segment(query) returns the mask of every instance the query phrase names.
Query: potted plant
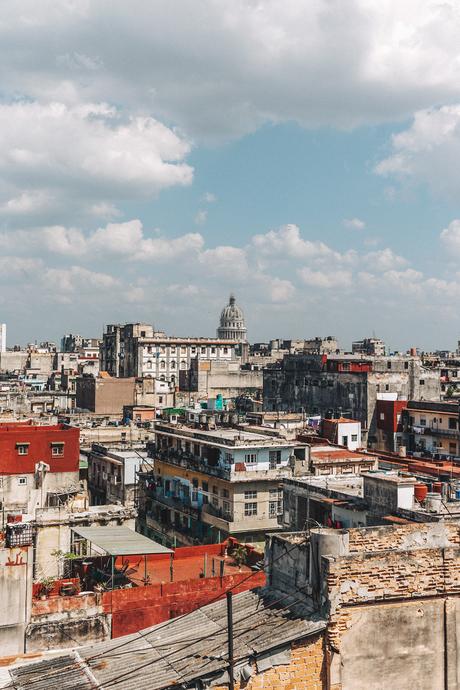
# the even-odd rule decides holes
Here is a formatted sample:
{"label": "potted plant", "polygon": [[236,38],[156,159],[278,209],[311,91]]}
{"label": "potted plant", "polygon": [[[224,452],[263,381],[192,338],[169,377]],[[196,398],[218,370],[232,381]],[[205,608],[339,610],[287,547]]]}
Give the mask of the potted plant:
{"label": "potted plant", "polygon": [[246,564],[248,557],[246,547],[242,544],[238,544],[235,548],[232,554],[232,557],[235,563],[235,564],[239,566],[239,570],[241,571],[241,567]]}
{"label": "potted plant", "polygon": [[55,582],[55,578],[51,577],[44,577],[39,582],[39,596],[42,600],[46,599],[50,592],[53,590]]}

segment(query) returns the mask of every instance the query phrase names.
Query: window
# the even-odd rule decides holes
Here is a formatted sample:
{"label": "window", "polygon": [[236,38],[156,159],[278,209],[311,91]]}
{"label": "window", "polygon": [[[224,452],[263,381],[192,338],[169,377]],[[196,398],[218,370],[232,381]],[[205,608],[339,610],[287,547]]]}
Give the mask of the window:
{"label": "window", "polygon": [[221,491],[221,495],[225,498],[227,498],[229,497],[229,493],[228,489],[222,489]]}
{"label": "window", "polygon": [[277,487],[279,488],[271,489],[270,488],[269,493],[270,499],[278,498],[278,497],[282,496],[283,491],[282,487]]}
{"label": "window", "polygon": [[387,369],[390,370],[391,370],[392,366],[391,361],[388,361],[387,364]]}
{"label": "window", "polygon": [[420,426],[426,426],[426,418],[422,418],[421,416],[420,421]]}
{"label": "window", "polygon": [[160,395],[158,399],[160,405],[161,404],[163,403],[163,396]]}
{"label": "window", "polygon": [[255,453],[248,453],[250,454],[245,454],[245,463],[248,464],[256,464],[257,460],[257,457]]}
{"label": "window", "polygon": [[209,491],[208,482],[204,481],[202,483],[202,487],[203,491],[207,492]]}
{"label": "window", "polygon": [[282,510],[282,505],[281,501],[269,501],[269,517],[275,517],[280,514],[281,514]]}
{"label": "window", "polygon": [[212,493],[216,495],[218,495],[218,487],[214,485],[212,487]]}
{"label": "window", "polygon": [[192,481],[192,485],[194,488],[198,488],[198,480],[197,478],[193,478]]}
{"label": "window", "polygon": [[223,349],[223,353],[226,354],[228,354],[228,347],[224,347]]}
{"label": "window", "polygon": [[247,516],[253,516],[257,515],[257,503],[255,502],[249,502],[251,503],[246,503],[244,507],[244,515]]}
{"label": "window", "polygon": [[224,457],[224,462],[227,464],[232,464],[233,459],[233,455],[231,453],[225,452]]}
{"label": "window", "polygon": [[23,456],[28,455],[29,445],[31,444],[27,443],[17,443],[16,446],[18,454]]}
{"label": "window", "polygon": [[281,452],[280,450],[276,450],[274,451],[269,451],[269,459],[270,469],[275,469],[277,464],[281,464]]}
{"label": "window", "polygon": [[186,362],[185,360],[181,360],[180,364],[180,368],[181,370],[185,370],[187,367]]}
{"label": "window", "polygon": [[409,364],[406,360],[404,363],[404,368],[407,369],[408,369],[409,365]]}
{"label": "window", "polygon": [[51,443],[52,456],[56,457],[63,456],[64,452],[64,444],[63,442],[61,443]]}
{"label": "window", "polygon": [[223,509],[226,514],[230,514],[230,504],[228,501],[224,501],[223,504]]}
{"label": "window", "polygon": [[420,379],[420,380],[419,382],[421,386],[425,384],[425,380],[424,379]]}
{"label": "window", "polygon": [[456,455],[457,453],[457,444],[454,442],[450,442],[449,445],[449,453],[452,455]]}
{"label": "window", "polygon": [[18,480],[18,485],[27,485],[27,477],[19,477]]}
{"label": "window", "polygon": [[352,434],[351,437],[351,441],[353,442],[357,442],[358,440],[358,435],[356,434]]}
{"label": "window", "polygon": [[194,502],[197,502],[198,500],[198,491],[195,489],[193,489],[192,492],[191,500]]}
{"label": "window", "polygon": [[161,360],[160,363],[160,369],[164,370],[166,368],[166,364],[164,360]]}
{"label": "window", "polygon": [[218,497],[216,496],[212,496],[212,505],[216,507],[218,506],[219,500],[218,502]]}
{"label": "window", "polygon": [[255,490],[247,490],[244,492],[244,496],[245,500],[252,499],[256,499],[257,497],[257,491]]}
{"label": "window", "polygon": [[216,353],[216,349],[215,347],[211,347],[211,354],[215,354]]}
{"label": "window", "polygon": [[386,384],[385,386],[385,390],[388,391],[390,390],[390,388],[389,384]]}
{"label": "window", "polygon": [[380,421],[385,421],[385,415],[382,411],[380,414]]}
{"label": "window", "polygon": [[201,354],[206,354],[206,347],[201,347]]}
{"label": "window", "polygon": [[455,418],[449,418],[449,429],[456,429],[457,427],[457,419]]}

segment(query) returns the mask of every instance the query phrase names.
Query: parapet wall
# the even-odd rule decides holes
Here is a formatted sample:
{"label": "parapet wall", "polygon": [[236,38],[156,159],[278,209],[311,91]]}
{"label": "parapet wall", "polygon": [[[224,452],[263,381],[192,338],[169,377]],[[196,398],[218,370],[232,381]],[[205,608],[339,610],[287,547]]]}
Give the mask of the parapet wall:
{"label": "parapet wall", "polygon": [[349,552],[354,553],[374,552],[392,550],[409,550],[423,548],[442,548],[450,546],[460,546],[460,522],[437,522],[435,523],[411,523],[406,525],[384,526],[361,528],[355,528],[348,530]]}

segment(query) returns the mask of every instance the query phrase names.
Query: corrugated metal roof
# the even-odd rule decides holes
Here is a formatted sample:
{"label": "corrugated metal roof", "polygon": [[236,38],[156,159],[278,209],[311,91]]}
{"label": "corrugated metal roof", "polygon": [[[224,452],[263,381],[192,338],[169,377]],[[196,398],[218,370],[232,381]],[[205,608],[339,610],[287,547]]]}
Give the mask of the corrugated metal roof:
{"label": "corrugated metal roof", "polygon": [[[113,679],[117,690],[157,690],[219,673],[227,668],[227,618],[226,601],[222,600],[201,608],[182,618],[162,623],[129,636],[79,649],[76,658],[82,659],[79,674],[77,661],[69,655],[10,671],[17,690],[47,690],[51,687],[58,687],[62,690],[72,687],[78,690],[89,689],[88,678],[93,678],[100,688]],[[234,656],[236,663],[286,645],[293,641],[322,631],[325,627],[325,621],[313,615],[306,606],[300,606],[293,595],[290,608],[286,599],[282,594],[269,589],[249,591],[233,596]],[[27,681],[38,676],[42,681],[29,686]],[[67,669],[63,657],[72,668]],[[40,666],[39,672],[34,671]]]}
{"label": "corrugated metal roof", "polygon": [[109,526],[107,527],[84,527],[72,528],[73,533],[88,540],[93,544],[108,554],[113,556],[134,555],[141,555],[167,553],[172,553],[172,550],[167,548],[156,542],[126,527]]}

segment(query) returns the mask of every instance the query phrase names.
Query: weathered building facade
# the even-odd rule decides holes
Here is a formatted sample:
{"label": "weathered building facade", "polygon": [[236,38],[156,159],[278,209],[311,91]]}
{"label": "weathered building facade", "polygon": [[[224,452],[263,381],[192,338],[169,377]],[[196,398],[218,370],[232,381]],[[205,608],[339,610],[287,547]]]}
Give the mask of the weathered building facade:
{"label": "weathered building facade", "polygon": [[376,403],[378,399],[393,399],[440,400],[440,383],[438,374],[424,367],[419,357],[397,356],[384,358],[376,357],[363,358],[350,356],[288,355],[278,364],[264,369],[264,408],[268,410],[303,410],[307,413],[326,416],[332,412],[358,420],[362,423],[363,440],[371,444],[377,441],[376,430]]}

